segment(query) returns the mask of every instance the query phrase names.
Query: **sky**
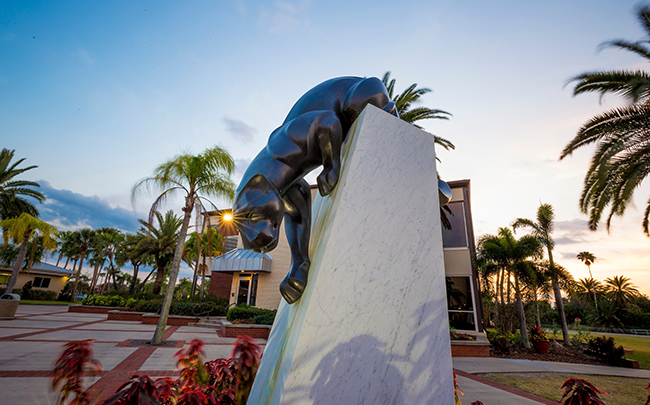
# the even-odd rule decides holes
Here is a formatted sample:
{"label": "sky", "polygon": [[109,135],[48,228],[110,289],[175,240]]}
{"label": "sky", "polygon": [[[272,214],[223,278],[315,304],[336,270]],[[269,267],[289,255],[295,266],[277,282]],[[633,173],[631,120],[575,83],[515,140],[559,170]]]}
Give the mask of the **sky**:
{"label": "sky", "polygon": [[[613,49],[599,49],[599,43],[616,38],[641,39],[645,33],[634,17],[636,1],[585,0],[528,2],[514,1],[301,1],[196,0],[189,2],[155,1],[2,1],[0,7],[0,146],[16,150],[16,157],[26,157],[25,164],[38,166],[23,177],[39,181],[47,198],[41,217],[62,229],[110,226],[134,233],[155,196],[143,196],[131,205],[131,188],[139,180],[152,174],[157,165],[184,151],[198,153],[217,144],[228,149],[237,162],[235,182],[297,100],[308,88],[336,76],[381,76],[389,70],[399,92],[412,83],[432,89],[420,105],[451,112],[451,119],[420,122],[425,130],[454,142],[455,151],[439,150],[438,172],[446,180],[470,179],[475,235],[492,234],[518,217],[533,218],[540,203],[552,203],[556,213],[556,260],[579,278],[588,277],[587,267],[574,257],[580,251],[590,251],[598,258],[591,270],[597,280],[625,274],[646,294],[650,294],[650,240],[642,233],[641,218],[650,187],[646,184],[636,191],[635,203],[609,230],[588,231],[586,216],[579,211],[578,201],[593,148],[587,147],[560,163],[559,154],[585,120],[622,102],[616,98],[585,94],[573,98],[569,79],[584,71],[647,68],[639,57]],[[171,201],[167,208],[180,212],[181,201]],[[219,208],[229,207],[229,201],[214,201]]]}

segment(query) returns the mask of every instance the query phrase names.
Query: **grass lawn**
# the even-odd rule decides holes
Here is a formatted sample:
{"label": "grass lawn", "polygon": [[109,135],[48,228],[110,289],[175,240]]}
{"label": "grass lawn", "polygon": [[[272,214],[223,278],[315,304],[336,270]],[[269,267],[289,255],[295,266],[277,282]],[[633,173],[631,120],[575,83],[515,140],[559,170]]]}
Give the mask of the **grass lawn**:
{"label": "grass lawn", "polygon": [[[624,357],[639,361],[638,362],[641,369],[650,369],[650,337],[622,336],[603,333],[592,332],[590,336],[595,337],[604,336],[613,337],[617,345],[621,345],[626,349],[632,350],[635,352],[631,355],[627,355]],[[548,336],[553,336],[553,334],[549,332]],[[557,338],[561,339],[561,333]]]}
{"label": "grass lawn", "polygon": [[21,304],[31,304],[52,305],[79,305],[82,303],[80,302],[74,302],[50,301],[30,300],[20,300]]}
{"label": "grass lawn", "polygon": [[605,376],[551,373],[547,373],[492,373],[478,374],[481,376],[499,383],[520,389],[551,400],[560,401],[563,393],[562,384],[569,378],[581,378],[588,381],[599,389],[609,394],[601,396],[602,400],[609,405],[623,405],[644,404],[650,392],[644,388],[649,384],[647,379]]}

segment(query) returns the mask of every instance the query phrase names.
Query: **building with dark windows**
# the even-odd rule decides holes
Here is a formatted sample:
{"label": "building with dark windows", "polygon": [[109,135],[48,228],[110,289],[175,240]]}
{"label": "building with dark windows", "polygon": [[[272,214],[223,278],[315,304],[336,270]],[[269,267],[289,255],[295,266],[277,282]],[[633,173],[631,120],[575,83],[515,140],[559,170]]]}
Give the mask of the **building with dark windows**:
{"label": "building with dark windows", "polygon": [[[288,272],[291,264],[291,255],[284,231],[282,226],[278,246],[272,251],[262,254],[243,249],[234,227],[220,220],[222,211],[209,212],[209,223],[219,231],[229,245],[225,254],[213,259],[210,266],[211,271],[210,292],[217,296],[228,297],[232,306],[243,303],[263,308],[277,309],[282,299],[278,287]],[[475,250],[470,201],[470,180],[449,181],[452,192],[452,199],[448,206],[453,215],[447,214],[452,229],[443,229],[443,242],[450,326],[459,330],[483,332],[482,309],[477,272],[473,259]],[[312,186],[312,201],[317,191],[316,186]]]}
{"label": "building with dark windows", "polygon": [[452,190],[452,199],[448,206],[453,215],[447,214],[452,229],[443,229],[443,242],[449,316],[450,326],[460,330],[483,332],[482,305],[479,287],[477,270],[474,263],[475,243],[472,221],[470,195],[470,180],[464,180],[447,182]]}

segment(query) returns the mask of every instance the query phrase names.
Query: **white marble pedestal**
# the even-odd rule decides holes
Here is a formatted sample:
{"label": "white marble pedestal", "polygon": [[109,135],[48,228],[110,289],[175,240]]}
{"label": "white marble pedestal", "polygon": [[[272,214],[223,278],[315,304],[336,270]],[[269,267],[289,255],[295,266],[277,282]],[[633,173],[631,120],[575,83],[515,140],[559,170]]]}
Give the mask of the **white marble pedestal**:
{"label": "white marble pedestal", "polygon": [[248,404],[369,404],[453,405],[453,386],[434,145],[432,136],[374,107],[367,107],[350,132],[343,153],[343,167],[340,182],[330,197],[314,199],[312,215],[313,221],[310,252],[312,260],[309,283],[303,297],[293,305],[281,304],[249,399]]}

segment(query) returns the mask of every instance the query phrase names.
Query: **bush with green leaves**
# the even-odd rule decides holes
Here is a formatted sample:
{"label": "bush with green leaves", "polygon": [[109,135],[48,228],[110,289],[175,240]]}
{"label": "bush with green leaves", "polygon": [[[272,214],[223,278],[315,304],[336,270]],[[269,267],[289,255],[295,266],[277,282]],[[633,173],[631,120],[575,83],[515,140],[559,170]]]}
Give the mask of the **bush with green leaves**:
{"label": "bush with green leaves", "polygon": [[106,296],[96,295],[94,296],[90,296],[83,299],[82,302],[83,305],[96,306],[121,307],[125,307],[127,304],[127,299],[116,295],[110,296]]}
{"label": "bush with green leaves", "polygon": [[274,319],[277,312],[277,310],[272,310],[254,307],[246,304],[241,304],[227,311],[227,320],[232,322],[233,321],[240,320],[251,321],[257,324],[272,325]]}
{"label": "bush with green leaves", "polygon": [[32,300],[43,301],[52,301],[56,300],[57,296],[57,293],[53,291],[47,290],[34,290],[34,289],[30,291],[30,298],[28,298]]}
{"label": "bush with green leaves", "polygon": [[615,341],[613,337],[598,337],[588,341],[585,353],[600,359],[610,366],[622,366],[624,362],[623,356],[625,355],[623,346],[616,346]]}

